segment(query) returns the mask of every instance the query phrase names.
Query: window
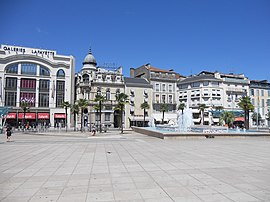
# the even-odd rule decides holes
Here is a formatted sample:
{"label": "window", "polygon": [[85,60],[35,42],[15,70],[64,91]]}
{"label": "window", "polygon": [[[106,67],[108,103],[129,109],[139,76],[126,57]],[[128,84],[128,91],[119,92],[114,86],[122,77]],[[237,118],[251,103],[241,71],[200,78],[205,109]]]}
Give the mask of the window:
{"label": "window", "polygon": [[250,92],[251,96],[254,96],[254,89],[251,89]]}
{"label": "window", "polygon": [[7,92],[6,90],[5,95],[5,106],[11,106],[15,107],[16,106],[17,92]]}
{"label": "window", "polygon": [[261,101],[262,107],[265,107],[265,103],[263,98]]}
{"label": "window", "polygon": [[172,85],[170,83],[168,86],[169,90],[168,88],[169,92],[170,92],[174,91],[172,89]]}
{"label": "window", "polygon": [[261,96],[264,96],[264,90],[261,90]]}
{"label": "window", "polygon": [[194,82],[193,84],[192,82],[192,87],[200,87],[200,82]]}
{"label": "window", "polygon": [[267,105],[269,108],[270,104],[270,99],[267,99]]}
{"label": "window", "polygon": [[110,90],[109,87],[106,91],[106,100],[110,100]]}
{"label": "window", "polygon": [[270,90],[268,90],[268,95],[270,98]]}
{"label": "window", "polygon": [[43,66],[40,66],[40,75],[45,76],[50,76],[50,72],[49,69]]}
{"label": "window", "polygon": [[98,112],[96,112],[95,115],[95,119],[96,121],[100,121],[100,116]]}
{"label": "window", "polygon": [[85,83],[89,83],[89,75],[85,74],[81,77],[83,78],[83,82]]}
{"label": "window", "polygon": [[165,92],[166,92],[166,84],[162,84],[162,91]]}
{"label": "window", "polygon": [[160,103],[160,98],[159,94],[156,94],[155,99],[156,103]]}
{"label": "window", "polygon": [[174,96],[170,95],[168,97],[169,101],[168,99],[169,104],[172,104],[173,102],[173,97]]}
{"label": "window", "polygon": [[166,95],[162,95],[162,103],[166,103]]}
{"label": "window", "polygon": [[209,81],[204,81],[203,84],[203,86],[208,86],[209,85]]}
{"label": "window", "polygon": [[32,75],[36,75],[37,67],[37,65],[32,63],[22,63],[21,66],[21,73],[24,74]]}
{"label": "window", "polygon": [[59,78],[64,78],[65,77],[65,73],[64,70],[60,69],[59,71],[58,69],[57,76]]}
{"label": "window", "polygon": [[[219,86],[219,82],[212,81],[212,86]],[[230,84],[227,85],[230,86]]]}
{"label": "window", "polygon": [[261,96],[259,94],[259,90],[256,90],[256,95],[259,96]]}
{"label": "window", "polygon": [[13,90],[17,89],[17,78],[8,78],[7,76],[6,81],[6,87],[5,85],[6,89],[15,89]]}
{"label": "window", "polygon": [[18,72],[18,64],[10,64],[12,65],[8,65],[6,68],[6,73],[12,73],[17,74]]}
{"label": "window", "polygon": [[160,87],[159,83],[156,83],[155,86],[155,91],[158,92],[160,91]]}
{"label": "window", "polygon": [[38,106],[41,107],[49,107],[49,93],[39,93],[39,102]]}
{"label": "window", "polygon": [[43,79],[39,80],[39,91],[49,91],[50,83],[50,81],[48,80],[41,80]]}
{"label": "window", "polygon": [[34,79],[21,79],[21,87],[20,85],[21,89],[34,90],[36,89],[36,80]]}
{"label": "window", "polygon": [[111,113],[107,112],[105,114],[105,121],[110,121],[110,114]]}
{"label": "window", "polygon": [[34,93],[25,92],[21,92],[20,95],[20,100],[26,100],[29,104],[29,106],[34,107],[35,105],[35,100],[36,94]]}
{"label": "window", "polygon": [[116,95],[117,97],[120,93],[120,89],[116,89]]}
{"label": "window", "polygon": [[57,81],[56,84],[56,107],[63,107],[62,104],[64,102],[65,92],[65,81]]}
{"label": "window", "polygon": [[179,86],[180,89],[184,89],[188,88],[188,84],[184,84]]}

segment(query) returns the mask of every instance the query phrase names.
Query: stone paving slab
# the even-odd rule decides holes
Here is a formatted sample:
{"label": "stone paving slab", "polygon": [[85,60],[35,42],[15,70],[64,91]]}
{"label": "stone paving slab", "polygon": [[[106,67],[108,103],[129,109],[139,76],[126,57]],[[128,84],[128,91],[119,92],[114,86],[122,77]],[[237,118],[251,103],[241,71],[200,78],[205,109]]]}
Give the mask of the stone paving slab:
{"label": "stone paving slab", "polygon": [[243,138],[196,139],[178,140],[162,140],[128,131],[123,134],[117,131],[104,134],[98,134],[94,137],[84,134],[69,133],[53,135],[39,134],[13,134],[11,142],[6,142],[4,135],[0,135],[0,201],[28,201],[32,202],[37,201],[74,201],[91,202],[97,201],[110,202],[114,201],[123,202],[160,202],[185,201],[212,202],[270,201],[270,138],[257,137]]}

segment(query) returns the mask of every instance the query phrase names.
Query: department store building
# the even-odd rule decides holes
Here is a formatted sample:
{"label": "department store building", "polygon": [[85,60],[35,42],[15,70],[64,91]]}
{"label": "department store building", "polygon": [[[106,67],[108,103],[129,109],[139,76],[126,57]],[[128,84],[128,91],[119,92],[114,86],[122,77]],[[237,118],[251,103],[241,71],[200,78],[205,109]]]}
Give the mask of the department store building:
{"label": "department store building", "polygon": [[[31,126],[35,126],[39,124],[55,127],[65,127],[65,111],[61,104],[67,100],[70,104],[74,103],[74,87],[75,61],[73,56],[59,55],[56,51],[25,47],[5,45],[1,45],[0,50],[0,106],[9,108],[8,113],[6,116],[6,122],[15,127],[21,126],[24,114],[20,104],[23,100],[29,102],[30,108],[25,114],[26,122]],[[68,109],[68,114],[67,119],[68,127],[70,127],[70,109]]]}

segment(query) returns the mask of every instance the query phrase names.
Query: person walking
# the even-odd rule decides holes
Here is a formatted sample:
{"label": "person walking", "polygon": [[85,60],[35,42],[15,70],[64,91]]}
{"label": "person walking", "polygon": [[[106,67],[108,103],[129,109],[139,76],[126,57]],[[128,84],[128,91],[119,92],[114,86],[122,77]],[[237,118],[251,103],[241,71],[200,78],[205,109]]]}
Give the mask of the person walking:
{"label": "person walking", "polygon": [[7,125],[6,129],[7,141],[8,143],[10,141],[12,132],[11,129],[12,131],[11,126]]}

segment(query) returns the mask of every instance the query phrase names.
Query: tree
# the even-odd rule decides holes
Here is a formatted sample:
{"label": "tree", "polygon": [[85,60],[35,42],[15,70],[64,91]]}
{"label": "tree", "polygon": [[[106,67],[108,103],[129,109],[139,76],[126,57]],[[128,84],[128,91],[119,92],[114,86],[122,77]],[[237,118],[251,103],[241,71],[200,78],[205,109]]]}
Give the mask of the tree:
{"label": "tree", "polygon": [[220,115],[221,111],[225,108],[222,106],[214,106],[212,107],[216,110],[215,111],[219,113],[216,113],[216,117],[220,118],[219,119],[219,123],[220,123],[220,119],[221,113]]}
{"label": "tree", "polygon": [[26,111],[27,113],[30,109],[31,103],[30,102],[26,100],[22,100],[20,104],[21,108],[23,111],[23,131],[25,128],[25,117]]}
{"label": "tree", "polygon": [[98,110],[96,111],[99,111],[99,115],[100,127],[100,134],[102,131],[102,125],[101,121],[102,107],[103,102],[106,100],[105,96],[98,94],[97,94],[94,100],[94,102],[98,102]]}
{"label": "tree", "polygon": [[252,121],[256,123],[256,125],[259,125],[262,119],[261,115],[259,112],[257,115],[257,112],[253,112],[252,117]]}
{"label": "tree", "polygon": [[80,110],[79,109],[79,105],[76,103],[72,105],[71,108],[71,113],[73,113],[74,117],[73,116],[74,120],[74,131],[76,131],[76,114],[77,116]]}
{"label": "tree", "polygon": [[249,112],[254,110],[254,107],[252,103],[251,104],[251,100],[250,97],[246,96],[241,98],[240,97],[240,102],[238,103],[239,107],[243,109],[244,113],[245,123],[245,127],[248,131],[249,127]]}
{"label": "tree", "polygon": [[160,106],[160,112],[162,112],[162,124],[164,124],[164,116],[165,112],[169,111],[168,110],[168,105],[164,103],[163,102]]}
{"label": "tree", "polygon": [[67,101],[66,101],[62,103],[62,107],[66,108],[65,109],[65,119],[66,133],[67,131],[67,109],[71,107],[71,104]]}
{"label": "tree", "polygon": [[88,103],[86,99],[79,99],[78,101],[78,105],[80,109],[81,113],[81,129],[80,129],[82,133],[83,129],[83,113],[84,109],[87,109],[88,105]]}
{"label": "tree", "polygon": [[201,116],[201,125],[204,125],[204,112],[207,107],[206,104],[199,104],[198,106]]}
{"label": "tree", "polygon": [[233,112],[225,111],[224,110],[220,116],[220,122],[223,122],[229,126],[227,127],[232,127],[233,125],[234,120],[234,116]]}
{"label": "tree", "polygon": [[266,120],[268,121],[268,125],[270,128],[270,111],[268,111],[268,113],[266,115]]}
{"label": "tree", "polygon": [[121,133],[123,133],[123,112],[125,104],[129,103],[128,102],[128,95],[127,95],[124,93],[118,93],[120,94],[116,94],[116,101],[117,103],[115,107],[115,110],[119,110],[120,112],[120,117],[121,129]]}
{"label": "tree", "polygon": [[143,102],[145,103],[142,103],[140,107],[141,107],[142,110],[143,108],[144,113],[143,111],[144,117],[144,122],[143,126],[145,127],[145,119],[146,113],[146,109],[149,109],[150,107],[148,103],[147,102]]}
{"label": "tree", "polygon": [[186,106],[185,103],[180,103],[178,107],[178,110],[181,110],[183,116],[183,112]]}
{"label": "tree", "polygon": [[224,109],[224,107],[222,106],[214,106],[214,108],[215,110],[220,112],[220,111]]}

